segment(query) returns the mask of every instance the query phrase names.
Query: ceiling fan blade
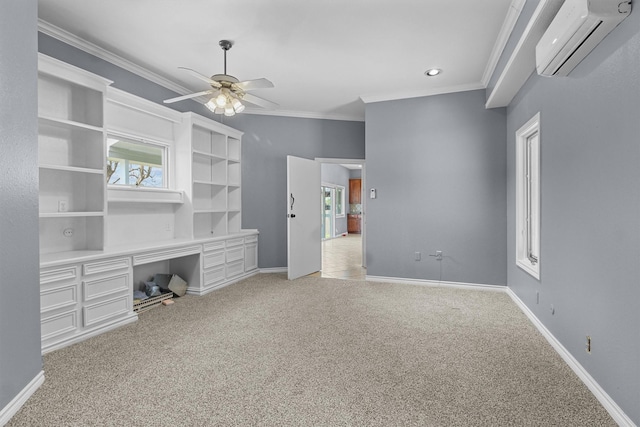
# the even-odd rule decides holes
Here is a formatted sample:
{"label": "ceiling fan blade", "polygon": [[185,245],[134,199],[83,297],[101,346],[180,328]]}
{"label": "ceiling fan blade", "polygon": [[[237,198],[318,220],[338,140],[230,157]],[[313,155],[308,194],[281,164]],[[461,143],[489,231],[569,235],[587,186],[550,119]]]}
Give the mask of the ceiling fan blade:
{"label": "ceiling fan blade", "polygon": [[210,84],[211,85],[216,88],[220,88],[221,84],[218,82],[192,69],[184,67],[178,67],[178,68],[186,71],[193,75],[193,76]]}
{"label": "ceiling fan blade", "polygon": [[243,91],[248,91],[257,89],[272,88],[274,87],[274,84],[266,78],[259,78],[261,79],[250,80],[239,82],[231,85]]}
{"label": "ceiling fan blade", "polygon": [[205,90],[207,91],[203,91],[186,95],[173,98],[165,100],[162,102],[169,104],[167,103],[172,103],[188,99],[194,98],[205,95],[211,94],[214,90]]}
{"label": "ceiling fan blade", "polygon": [[268,109],[275,109],[280,106],[275,103],[259,97],[248,93],[244,93],[240,98],[245,101],[260,107]]}

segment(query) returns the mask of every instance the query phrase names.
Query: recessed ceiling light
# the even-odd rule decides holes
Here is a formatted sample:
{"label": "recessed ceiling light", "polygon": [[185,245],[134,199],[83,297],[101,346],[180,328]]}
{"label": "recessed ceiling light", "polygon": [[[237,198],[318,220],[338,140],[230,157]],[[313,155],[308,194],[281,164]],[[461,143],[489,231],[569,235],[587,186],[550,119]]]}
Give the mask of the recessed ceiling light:
{"label": "recessed ceiling light", "polygon": [[436,76],[442,73],[442,71],[441,69],[431,68],[433,69],[429,69],[424,73],[426,77],[427,76],[431,77]]}

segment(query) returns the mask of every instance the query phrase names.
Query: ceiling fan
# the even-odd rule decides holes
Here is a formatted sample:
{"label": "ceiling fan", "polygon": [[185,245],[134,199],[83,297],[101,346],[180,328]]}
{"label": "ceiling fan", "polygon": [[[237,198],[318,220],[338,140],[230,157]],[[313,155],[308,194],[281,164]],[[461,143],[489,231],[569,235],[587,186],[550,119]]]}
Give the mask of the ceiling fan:
{"label": "ceiling fan", "polygon": [[232,47],[233,43],[228,40],[221,40],[219,43],[224,52],[224,74],[216,74],[209,77],[189,68],[183,67],[179,67],[199,79],[209,83],[211,89],[169,99],[162,101],[165,103],[171,103],[207,95],[211,95],[210,99],[204,104],[207,108],[216,114],[223,114],[226,116],[232,116],[243,111],[245,108],[243,101],[263,108],[272,109],[277,108],[278,104],[272,102],[247,92],[258,89],[273,88],[274,86],[272,82],[265,78],[244,81],[240,82],[237,78],[227,74],[227,66],[226,55],[228,50]]}

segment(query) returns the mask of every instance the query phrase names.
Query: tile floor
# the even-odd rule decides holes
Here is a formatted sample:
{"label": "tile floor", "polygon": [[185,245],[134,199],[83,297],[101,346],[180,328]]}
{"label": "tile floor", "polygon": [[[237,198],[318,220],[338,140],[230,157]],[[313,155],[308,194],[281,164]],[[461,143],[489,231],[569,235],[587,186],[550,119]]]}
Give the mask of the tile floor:
{"label": "tile floor", "polygon": [[366,273],[366,269],[362,267],[362,244],[361,235],[357,234],[349,234],[349,235],[328,240],[322,241],[322,271],[314,274],[316,276],[330,278],[360,280],[365,280]]}

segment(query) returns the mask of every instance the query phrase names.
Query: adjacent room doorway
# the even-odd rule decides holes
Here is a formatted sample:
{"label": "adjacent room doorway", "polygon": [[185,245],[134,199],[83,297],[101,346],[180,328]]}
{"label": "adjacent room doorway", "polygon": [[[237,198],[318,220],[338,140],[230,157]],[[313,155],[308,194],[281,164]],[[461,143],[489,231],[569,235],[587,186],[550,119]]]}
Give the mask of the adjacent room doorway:
{"label": "adjacent room doorway", "polygon": [[[315,274],[322,277],[358,280],[365,280],[366,274],[365,239],[366,239],[365,201],[362,196],[364,192],[365,166],[364,159],[339,159],[319,158],[315,160],[321,163],[321,237],[322,265],[321,271]],[[358,184],[358,190],[354,190],[353,184],[356,180]],[[357,220],[357,227],[352,226]],[[353,191],[359,192],[354,196]]]}

